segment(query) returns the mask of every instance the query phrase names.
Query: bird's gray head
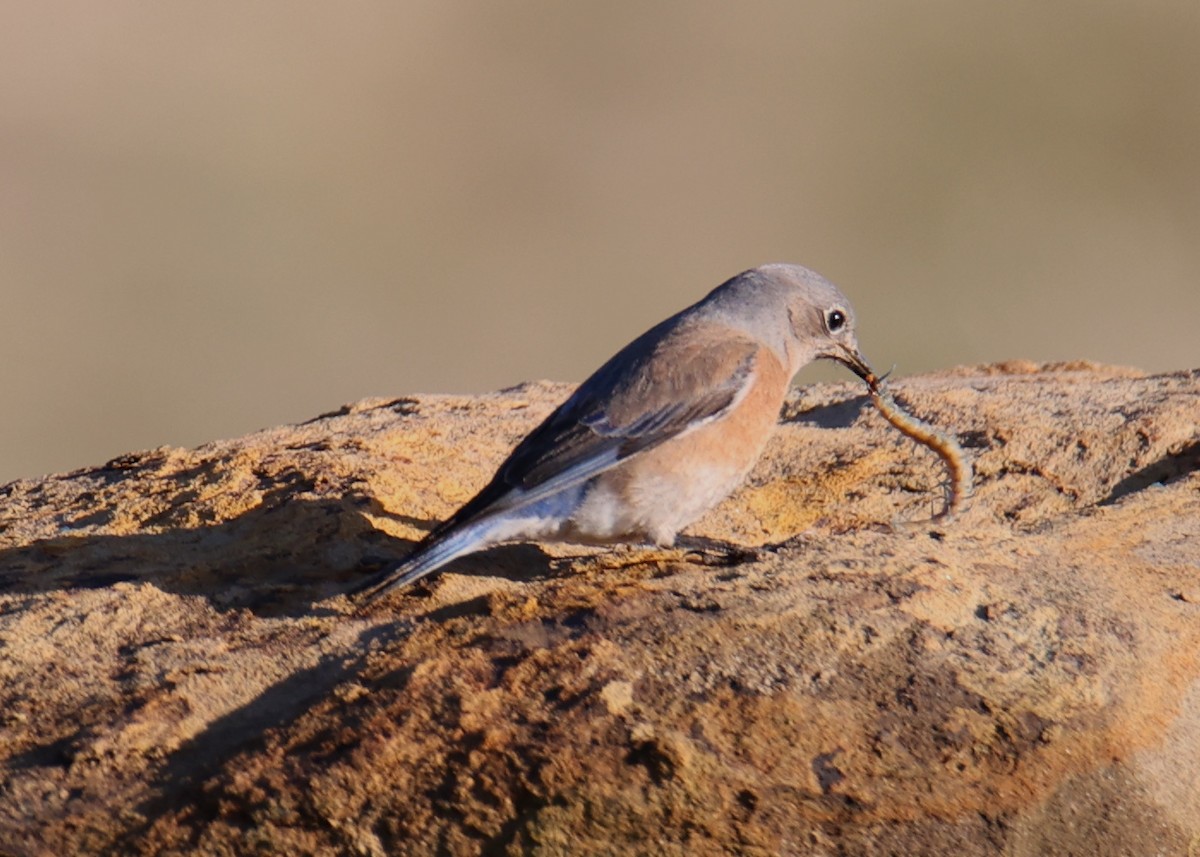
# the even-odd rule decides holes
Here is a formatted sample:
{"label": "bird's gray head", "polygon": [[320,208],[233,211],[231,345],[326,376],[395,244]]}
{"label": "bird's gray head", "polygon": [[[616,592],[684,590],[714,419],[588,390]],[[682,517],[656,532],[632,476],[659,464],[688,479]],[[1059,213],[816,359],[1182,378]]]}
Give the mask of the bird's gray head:
{"label": "bird's gray head", "polygon": [[870,384],[875,375],[860,351],[855,338],[855,316],[849,301],[836,286],[816,273],[798,265],[777,263],[760,266],[742,273],[718,287],[701,303],[711,306],[726,322],[770,343],[793,373],[814,359],[831,359],[840,362]]}

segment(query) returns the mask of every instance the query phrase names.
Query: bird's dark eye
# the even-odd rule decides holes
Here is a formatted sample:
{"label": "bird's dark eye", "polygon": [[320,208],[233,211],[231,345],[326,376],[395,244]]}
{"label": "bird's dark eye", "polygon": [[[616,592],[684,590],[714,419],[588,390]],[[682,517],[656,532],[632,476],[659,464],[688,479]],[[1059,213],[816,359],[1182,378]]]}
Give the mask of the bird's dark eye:
{"label": "bird's dark eye", "polygon": [[834,309],[827,312],[826,317],[826,324],[828,329],[831,333],[836,332],[845,326],[846,318],[844,312],[838,309]]}

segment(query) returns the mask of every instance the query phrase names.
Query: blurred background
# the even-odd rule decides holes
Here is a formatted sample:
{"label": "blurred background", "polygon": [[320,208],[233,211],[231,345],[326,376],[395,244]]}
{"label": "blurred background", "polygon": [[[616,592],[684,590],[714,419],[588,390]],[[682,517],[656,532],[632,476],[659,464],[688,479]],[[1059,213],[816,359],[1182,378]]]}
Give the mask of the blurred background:
{"label": "blurred background", "polygon": [[[364,0],[349,4],[273,0],[164,3],[9,2],[0,14],[0,482],[98,463],[130,449],[200,443],[313,416],[364,396],[489,390],[529,379],[580,380],[623,343],[742,269],[770,260],[800,261],[839,283],[856,304],[863,348],[877,366],[908,374],[981,361],[1091,359],[1157,371],[1200,366],[1200,4],[1193,0],[795,2],[490,2]],[[850,375],[807,369],[802,382]]]}

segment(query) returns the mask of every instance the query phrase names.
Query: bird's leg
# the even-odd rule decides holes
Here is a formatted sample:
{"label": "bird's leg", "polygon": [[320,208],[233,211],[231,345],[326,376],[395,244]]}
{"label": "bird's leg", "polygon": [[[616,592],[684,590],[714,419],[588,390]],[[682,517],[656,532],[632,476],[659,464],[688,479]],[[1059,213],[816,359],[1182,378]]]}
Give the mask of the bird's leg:
{"label": "bird's leg", "polygon": [[686,560],[700,564],[725,567],[756,561],[762,558],[763,550],[758,547],[742,545],[730,541],[700,536],[680,536],[676,541],[675,550],[683,552]]}
{"label": "bird's leg", "polygon": [[729,541],[696,536],[680,536],[673,545],[630,545],[627,549],[565,559],[576,565],[581,561],[590,567],[601,569],[612,570],[657,564],[684,563],[717,567],[729,567],[761,559],[762,552],[759,548],[737,544]]}

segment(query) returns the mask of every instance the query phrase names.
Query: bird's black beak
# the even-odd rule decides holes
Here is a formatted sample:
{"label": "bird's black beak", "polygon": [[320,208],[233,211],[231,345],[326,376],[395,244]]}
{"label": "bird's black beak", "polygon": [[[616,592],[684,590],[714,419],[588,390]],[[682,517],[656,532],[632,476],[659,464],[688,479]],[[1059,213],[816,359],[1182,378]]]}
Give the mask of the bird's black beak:
{"label": "bird's black beak", "polygon": [[875,374],[869,364],[860,352],[852,348],[843,346],[837,351],[827,356],[832,359],[846,366],[866,383],[874,392],[880,380]]}

